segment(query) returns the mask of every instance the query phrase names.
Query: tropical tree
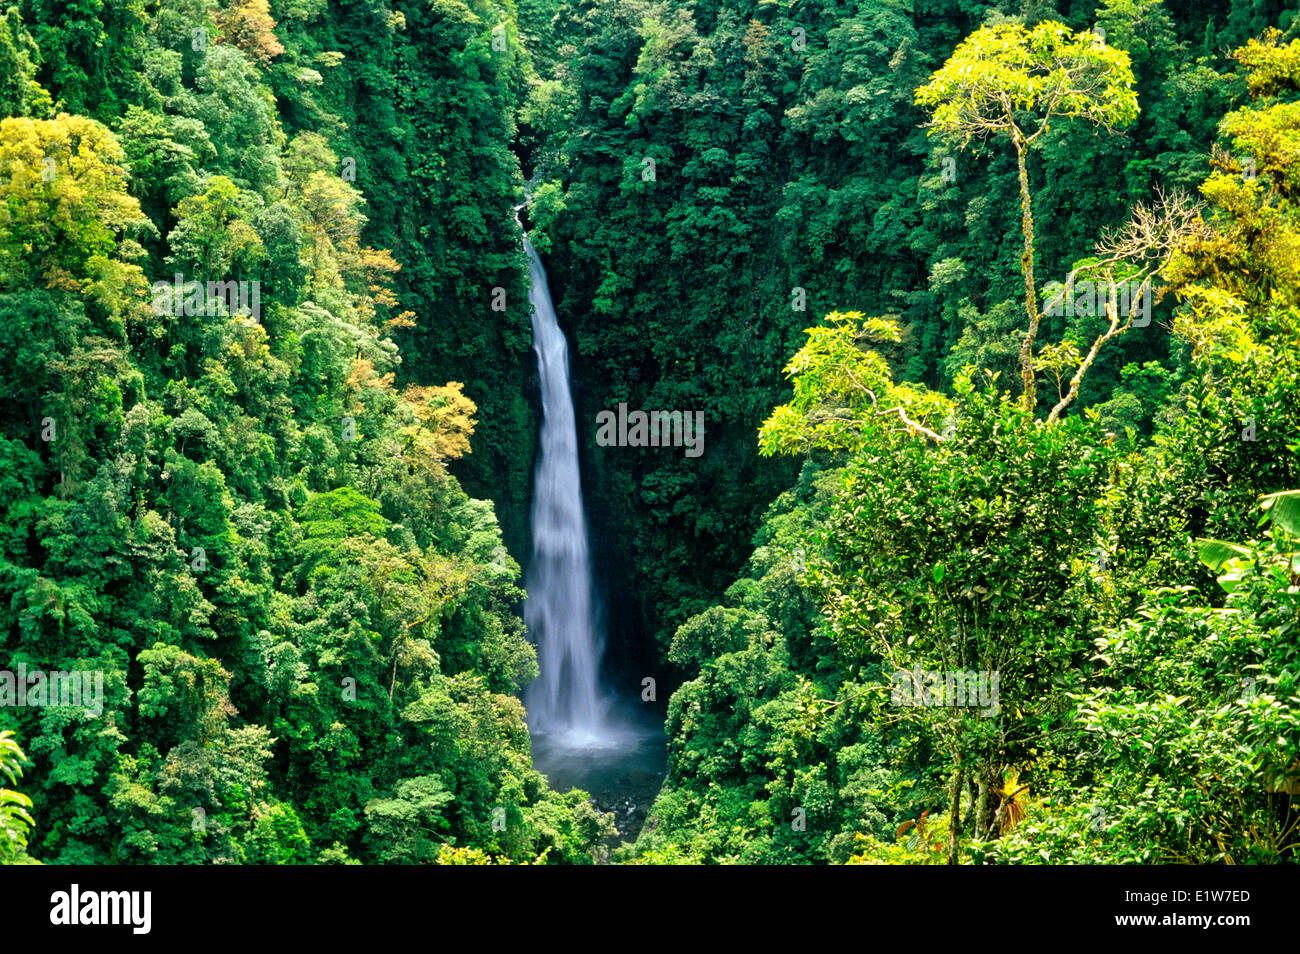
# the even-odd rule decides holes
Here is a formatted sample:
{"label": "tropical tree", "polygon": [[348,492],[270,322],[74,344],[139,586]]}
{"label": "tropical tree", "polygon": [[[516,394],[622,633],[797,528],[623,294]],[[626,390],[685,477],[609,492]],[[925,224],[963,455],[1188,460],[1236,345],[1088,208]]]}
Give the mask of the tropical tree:
{"label": "tropical tree", "polygon": [[1027,161],[1030,149],[1042,139],[1057,119],[1080,119],[1106,129],[1118,128],[1136,119],[1138,107],[1129,57],[1125,51],[1108,47],[1096,33],[1074,33],[1059,22],[1048,20],[1031,27],[1013,23],[984,27],[967,37],[925,86],[916,89],[916,102],[932,111],[928,127],[963,148],[973,140],[1008,137],[1016,153],[1024,250],[1020,256],[1027,327],[1019,355],[1025,407],[1032,409],[1036,404],[1034,347],[1042,315],[1035,277],[1035,225]]}
{"label": "tropical tree", "polygon": [[909,692],[891,700],[902,709],[881,708],[886,717],[916,720],[932,732],[950,772],[949,861],[956,864],[963,824],[961,801],[971,781],[975,789],[971,822],[981,838],[994,830],[1006,770],[1025,757],[1036,740],[1057,727],[1064,691],[1083,676],[1078,666],[1088,631],[1082,572],[1100,523],[1096,501],[1107,474],[1110,453],[1095,425],[1077,419],[1045,424],[990,385],[980,392],[968,381],[958,381],[958,419],[948,438],[936,445],[900,436],[880,436],[850,463],[842,492],[836,499],[808,574],[841,647],[852,656],[875,653],[889,673],[939,673],[939,684],[930,700],[932,675],[923,688],[912,675]]}

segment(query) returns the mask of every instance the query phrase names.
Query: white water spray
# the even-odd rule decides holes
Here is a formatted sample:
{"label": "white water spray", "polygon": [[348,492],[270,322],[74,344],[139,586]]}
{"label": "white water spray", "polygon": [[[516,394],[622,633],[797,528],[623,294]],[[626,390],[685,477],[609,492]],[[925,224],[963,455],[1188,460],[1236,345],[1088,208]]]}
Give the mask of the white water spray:
{"label": "white water spray", "polygon": [[574,407],[571,394],[567,342],[557,320],[541,259],[525,234],[523,241],[530,267],[533,341],[538,358],[543,407],[540,456],[537,464],[531,514],[533,552],[525,580],[524,619],[537,644],[540,675],[527,689],[525,701],[531,730],[569,746],[593,746],[609,738],[606,716],[609,704],[600,686],[599,673],[603,640],[596,629],[587,530],[581,492]]}

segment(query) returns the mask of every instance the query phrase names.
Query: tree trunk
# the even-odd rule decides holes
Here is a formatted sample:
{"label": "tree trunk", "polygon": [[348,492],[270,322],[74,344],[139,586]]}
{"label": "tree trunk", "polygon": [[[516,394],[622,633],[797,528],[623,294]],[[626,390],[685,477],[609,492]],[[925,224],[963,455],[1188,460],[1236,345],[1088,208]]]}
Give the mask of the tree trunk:
{"label": "tree trunk", "polygon": [[980,793],[976,831],[980,833],[980,837],[985,839],[994,836],[995,815],[1000,797],[997,792],[996,777],[991,771],[981,771],[979,785]]}
{"label": "tree trunk", "polygon": [[1034,227],[1026,162],[1027,145],[1021,135],[1015,134],[1012,141],[1016,148],[1022,211],[1022,228],[1024,240],[1021,262],[1025,293],[1025,305],[1028,322],[1027,330],[1020,352],[1024,407],[1032,412],[1036,405],[1036,393],[1035,374],[1033,367],[1033,348],[1039,325],[1040,318],[1034,272]]}
{"label": "tree trunk", "polygon": [[975,775],[968,776],[967,785],[969,803],[963,816],[962,823],[962,829],[973,829],[977,822],[976,811],[981,802],[979,789],[977,787]]}
{"label": "tree trunk", "polygon": [[962,790],[966,783],[966,773],[964,768],[959,764],[956,769],[952,787],[952,799],[950,809],[950,823],[948,853],[948,865],[955,865],[959,864],[959,836],[961,828],[960,811],[960,803]]}

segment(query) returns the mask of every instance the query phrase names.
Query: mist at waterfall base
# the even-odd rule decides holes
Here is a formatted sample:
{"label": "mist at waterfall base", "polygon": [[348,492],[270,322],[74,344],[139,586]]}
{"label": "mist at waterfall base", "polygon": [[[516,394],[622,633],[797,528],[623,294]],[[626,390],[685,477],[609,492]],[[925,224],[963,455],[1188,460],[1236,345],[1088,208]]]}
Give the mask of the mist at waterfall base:
{"label": "mist at waterfall base", "polygon": [[[617,696],[602,681],[603,630],[594,593],[586,518],[582,499],[575,414],[570,384],[567,342],[557,320],[541,259],[525,234],[524,247],[530,264],[533,342],[538,361],[543,413],[531,516],[533,550],[525,577],[524,619],[537,648],[540,675],[527,688],[524,699],[533,746],[533,764],[559,792],[576,787],[590,792],[603,807],[642,816],[663,774],[666,752],[662,723],[653,705],[641,704],[639,695]],[[620,818],[620,831],[629,826]]]}

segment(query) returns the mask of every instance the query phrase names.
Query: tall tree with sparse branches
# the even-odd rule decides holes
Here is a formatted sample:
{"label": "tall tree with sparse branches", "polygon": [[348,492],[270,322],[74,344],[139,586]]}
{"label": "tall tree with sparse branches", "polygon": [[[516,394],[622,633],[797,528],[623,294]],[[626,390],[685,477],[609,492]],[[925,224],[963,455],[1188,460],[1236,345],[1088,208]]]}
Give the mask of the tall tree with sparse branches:
{"label": "tall tree with sparse branches", "polygon": [[1028,152],[1058,118],[1078,118],[1110,130],[1134,121],[1139,110],[1129,56],[1125,51],[1107,47],[1100,36],[1087,32],[1075,33],[1057,21],[1047,21],[1030,28],[1015,23],[981,28],[960,44],[949,59],[915,95],[916,103],[931,110],[930,129],[964,147],[972,141],[1007,135],[1016,152],[1022,216],[1023,248],[1021,260],[1028,327],[1019,354],[1026,409],[1036,405],[1034,344],[1042,316],[1034,275],[1035,231],[1027,167]]}

